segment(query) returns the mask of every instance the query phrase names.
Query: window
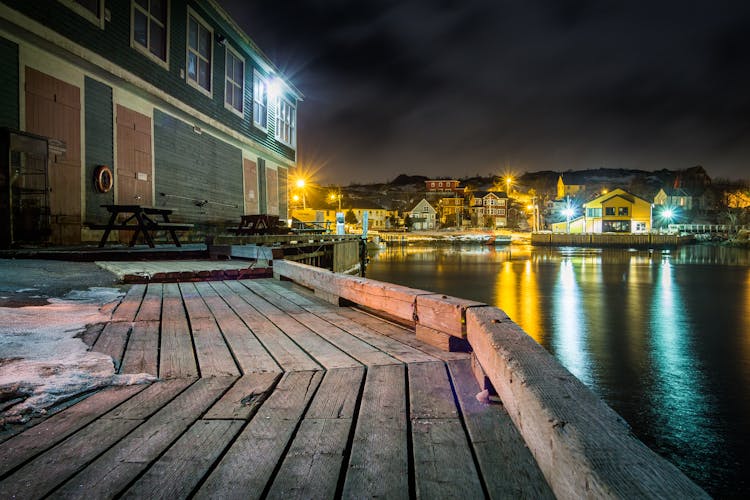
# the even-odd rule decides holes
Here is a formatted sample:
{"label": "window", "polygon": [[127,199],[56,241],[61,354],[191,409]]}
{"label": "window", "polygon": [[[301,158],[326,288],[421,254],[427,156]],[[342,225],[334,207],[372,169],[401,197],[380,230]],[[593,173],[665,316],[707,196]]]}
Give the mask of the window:
{"label": "window", "polygon": [[233,111],[242,116],[244,111],[243,99],[244,95],[244,60],[227,45],[226,52],[226,56],[225,107]]}
{"label": "window", "polygon": [[618,207],[618,216],[628,216],[628,207]]}
{"label": "window", "polygon": [[634,232],[645,232],[646,230],[646,223],[644,222],[637,222],[636,224],[635,222],[635,227]]}
{"label": "window", "polygon": [[168,0],[133,0],[132,5],[132,21],[131,46],[141,51],[155,61],[167,67],[168,57]]}
{"label": "window", "polygon": [[193,12],[189,8],[188,13],[188,36],[187,71],[187,79],[188,83],[210,96],[212,91],[211,78],[212,74],[212,43],[213,31]]}
{"label": "window", "polygon": [[505,209],[503,208],[499,209],[498,210],[498,215],[504,216],[505,214]]}
{"label": "window", "polygon": [[[586,211],[586,216],[589,217],[594,218],[601,217],[602,215],[602,209],[600,208],[587,208]],[[614,214],[610,214],[608,215],[612,215]]]}
{"label": "window", "polygon": [[81,16],[103,29],[104,27],[104,0],[61,0],[59,1]]}
{"label": "window", "polygon": [[605,215],[610,216],[614,216],[615,214],[615,207],[605,207]]}
{"label": "window", "polygon": [[267,130],[267,106],[268,92],[266,79],[260,75],[257,71],[254,71],[253,86],[253,122],[255,126],[265,131]]}
{"label": "window", "polygon": [[606,220],[602,222],[602,232],[630,232],[630,223],[627,221],[621,221],[619,220],[609,221]]}
{"label": "window", "polygon": [[296,108],[291,105],[286,99],[279,97],[277,103],[276,125],[275,136],[278,140],[292,147],[295,147],[296,139]]}

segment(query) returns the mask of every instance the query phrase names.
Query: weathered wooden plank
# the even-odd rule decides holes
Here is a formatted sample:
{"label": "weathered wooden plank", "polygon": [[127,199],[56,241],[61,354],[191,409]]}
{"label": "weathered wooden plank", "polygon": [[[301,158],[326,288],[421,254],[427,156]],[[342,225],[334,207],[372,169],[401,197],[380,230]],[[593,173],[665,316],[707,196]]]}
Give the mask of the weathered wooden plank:
{"label": "weathered wooden plank", "polygon": [[[348,354],[292,317],[287,313],[276,307],[275,299],[280,297],[261,288],[257,290],[266,293],[273,302],[257,294],[243,289],[241,283],[226,283],[229,287],[241,294],[244,300],[265,316],[309,354],[326,369],[331,369],[357,366],[361,364]],[[295,311],[304,311],[298,307]]]}
{"label": "weathered wooden plank", "polygon": [[143,422],[133,419],[100,419],[95,421],[28,463],[0,482],[0,491],[4,498],[27,499],[34,499],[43,497],[82,468],[93,459],[118,441]]}
{"label": "weathered wooden plank", "polygon": [[269,498],[334,498],[355,410],[357,399],[364,376],[364,367],[331,370],[326,373],[304,418],[269,492]]}
{"label": "weathered wooden plank", "polygon": [[120,372],[125,374],[146,373],[154,375],[158,375],[158,366],[157,366],[159,342],[159,321],[136,321],[133,325],[126,351],[124,355]]}
{"label": "weathered wooden plank", "polygon": [[483,498],[484,494],[460,420],[456,419],[418,419],[412,421],[412,437],[413,441],[416,494],[418,498]]}
{"label": "weathered wooden plank", "polygon": [[454,336],[462,338],[465,337],[465,313],[467,308],[487,305],[480,302],[463,299],[440,294],[432,294],[430,295],[419,295],[416,299],[416,308],[418,319],[418,323],[426,327]]}
{"label": "weathered wooden plank", "polygon": [[408,366],[410,409],[414,459],[414,471],[417,496],[423,498],[433,498],[437,496],[448,498],[455,498],[461,496],[469,498],[480,498],[484,495],[478,473],[474,464],[466,434],[461,423],[445,365],[441,362],[413,364]]}
{"label": "weathered wooden plank", "polygon": [[265,372],[263,373],[250,373],[241,377],[219,401],[210,408],[203,418],[208,419],[236,419],[249,420],[271,393],[276,383],[281,378],[281,372]]}
{"label": "weathered wooden plank", "polygon": [[179,395],[112,448],[98,458],[64,484],[54,495],[65,497],[79,497],[84,496],[98,498],[114,496],[121,491],[169,446],[210,406],[214,403],[236,379],[229,377],[211,377],[200,379]]}
{"label": "weathered wooden plank", "polygon": [[423,362],[436,361],[437,359],[432,356],[390,337],[383,335],[378,332],[339,313],[339,311],[323,310],[316,306],[312,308],[318,308],[317,312],[311,310],[310,312],[333,324],[350,334],[361,339],[376,348],[381,350],[390,356],[404,363],[419,363]]}
{"label": "weathered wooden plank", "polygon": [[621,418],[587,387],[570,373],[501,311],[493,307],[467,309],[467,336],[482,366],[535,458],[548,483],[557,497],[573,498],[584,492],[590,496],[613,496],[625,498],[654,497],[706,498],[706,494],[673,465],[638,441]]}
{"label": "weathered wooden plank", "polygon": [[101,415],[147,387],[143,385],[121,386],[108,388],[91,395],[72,406],[50,417],[36,425],[0,444],[0,476],[4,475],[14,468],[45,450],[50,448],[96,419]]}
{"label": "weathered wooden plank", "polygon": [[285,374],[272,394],[261,407],[256,415],[237,438],[197,493],[196,498],[260,498],[298,423],[306,406],[316,390],[322,376],[321,372],[304,371],[306,372],[289,372]]}
{"label": "weathered wooden plank", "polygon": [[450,334],[427,327],[421,324],[416,324],[416,338],[421,341],[447,352],[471,352],[471,346],[465,338],[458,337]]}
{"label": "weathered wooden plank", "polygon": [[258,280],[241,280],[236,283],[243,285],[258,295],[264,298],[270,302],[277,308],[282,311],[289,313],[296,313],[303,312],[303,310],[300,306],[286,298],[285,296],[278,293],[269,286],[270,285],[269,280],[261,282]]}
{"label": "weathered wooden plank", "polygon": [[161,325],[161,339],[159,369],[159,376],[165,379],[172,378],[197,377],[198,371],[193,346],[193,342],[180,292],[176,284],[165,284],[163,288],[162,318]]}
{"label": "weathered wooden plank", "polygon": [[140,307],[134,321],[159,321],[161,318],[161,312],[163,289],[162,283],[154,283],[148,285]]}
{"label": "weathered wooden plank", "polygon": [[198,420],[188,430],[155,464],[124,493],[123,498],[144,499],[164,499],[187,498],[192,491],[242,427],[243,422],[236,420]]}
{"label": "weathered wooden plank", "polygon": [[193,283],[179,283],[179,288],[186,308],[191,321],[199,319],[213,318],[213,315],[203,300],[198,291]]}
{"label": "weathered wooden plank", "polygon": [[91,348],[96,342],[101,333],[106,325],[106,323],[97,323],[95,324],[86,325],[85,330],[82,334],[78,335],[84,343]]}
{"label": "weathered wooden plank", "polygon": [[368,368],[348,466],[343,491],[343,498],[359,497],[409,498],[409,471],[407,443],[406,386],[404,365],[379,365]]}
{"label": "weathered wooden plank", "polygon": [[[249,304],[238,294],[227,286],[228,282],[211,282],[209,283],[250,329],[282,368],[287,371],[312,371],[320,369],[320,365],[316,362],[267,318],[261,314]],[[253,293],[242,287],[248,294]]]}
{"label": "weathered wooden plank", "polygon": [[533,457],[507,412],[501,404],[490,404],[479,401],[475,395],[482,389],[476,382],[469,360],[457,360],[448,362],[450,373],[472,446],[490,498],[555,498]]}
{"label": "weathered wooden plank", "polygon": [[147,418],[157,411],[193,383],[195,379],[182,378],[155,382],[117,407],[105,414],[102,418],[111,419],[123,419],[142,420]]}
{"label": "weathered wooden plank", "polygon": [[208,283],[197,283],[196,288],[214,316],[234,357],[243,373],[247,374],[255,372],[280,372],[281,368],[248,327],[215,291]]}
{"label": "weathered wooden plank", "polygon": [[115,322],[133,322],[140,306],[146,288],[145,285],[139,284],[132,285],[113,313],[111,320]]}
{"label": "weathered wooden plank", "polygon": [[240,372],[226,344],[216,323],[213,318],[199,318],[195,319],[191,317],[191,327],[194,343],[195,350],[197,355],[201,375],[205,377],[216,376],[239,376]]}
{"label": "weathered wooden plank", "polygon": [[399,361],[371,345],[352,335],[323,319],[311,313],[305,312],[292,315],[297,321],[307,326],[312,331],[330,342],[360,362],[368,366],[399,363]]}
{"label": "weathered wooden plank", "polygon": [[110,322],[105,327],[91,350],[112,356],[115,370],[119,370],[132,324],[131,322]]}

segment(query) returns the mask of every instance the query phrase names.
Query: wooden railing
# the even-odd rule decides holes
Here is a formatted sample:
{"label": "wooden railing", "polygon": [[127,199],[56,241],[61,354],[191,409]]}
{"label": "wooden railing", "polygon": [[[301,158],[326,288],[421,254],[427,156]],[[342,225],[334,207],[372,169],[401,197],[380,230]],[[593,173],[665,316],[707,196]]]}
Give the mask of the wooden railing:
{"label": "wooden railing", "polygon": [[354,303],[413,325],[417,336],[432,342],[443,340],[447,349],[457,346],[471,348],[475,359],[491,382],[531,451],[557,498],[707,498],[706,494],[672,464],[652,451],[636,438],[622,418],[532,339],[501,310],[485,304],[369,279],[342,275],[288,261],[274,261],[274,276],[293,281],[314,291],[317,295],[334,304]]}

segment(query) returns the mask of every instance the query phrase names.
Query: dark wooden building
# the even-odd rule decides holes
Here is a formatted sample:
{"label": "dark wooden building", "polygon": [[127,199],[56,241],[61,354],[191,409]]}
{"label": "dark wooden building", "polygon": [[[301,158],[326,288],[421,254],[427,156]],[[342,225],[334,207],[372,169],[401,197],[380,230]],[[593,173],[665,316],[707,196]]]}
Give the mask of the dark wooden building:
{"label": "dark wooden building", "polygon": [[[0,127],[48,139],[51,146],[46,162],[49,197],[37,212],[48,218],[46,241],[57,245],[97,240],[100,234],[86,230],[86,223],[102,223],[106,216],[100,205],[116,203],[175,207],[175,219],[207,227],[238,219],[241,214],[265,213],[287,218],[287,171],[296,166],[297,107],[302,95],[214,0],[203,0],[0,0]],[[13,206],[13,193],[23,186],[17,175],[24,163],[24,154],[5,150],[0,185],[1,202],[19,226],[29,219],[26,206]],[[14,234],[3,237],[14,243]]]}

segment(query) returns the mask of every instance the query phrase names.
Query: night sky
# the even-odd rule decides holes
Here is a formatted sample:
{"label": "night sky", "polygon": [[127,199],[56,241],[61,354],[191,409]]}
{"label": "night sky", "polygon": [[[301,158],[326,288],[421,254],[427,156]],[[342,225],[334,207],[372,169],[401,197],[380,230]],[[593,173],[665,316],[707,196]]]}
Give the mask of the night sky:
{"label": "night sky", "polygon": [[391,180],[400,173],[456,177],[493,173],[596,168],[679,169],[701,164],[711,176],[750,179],[750,1],[529,0],[517,1],[338,0],[276,1],[219,0],[232,17],[306,96],[298,109],[300,166],[318,170],[314,180],[328,185]]}

